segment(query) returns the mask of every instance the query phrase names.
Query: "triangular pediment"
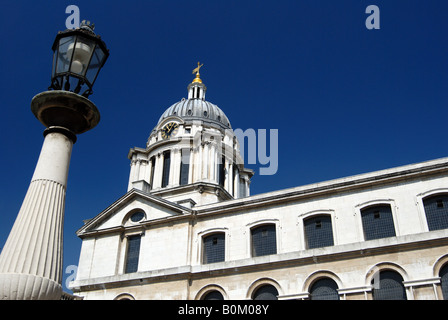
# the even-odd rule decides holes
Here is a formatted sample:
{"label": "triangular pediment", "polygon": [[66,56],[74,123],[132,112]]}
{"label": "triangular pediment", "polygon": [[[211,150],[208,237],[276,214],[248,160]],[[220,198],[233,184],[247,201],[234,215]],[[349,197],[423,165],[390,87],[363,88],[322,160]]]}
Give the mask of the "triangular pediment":
{"label": "triangular pediment", "polygon": [[[77,235],[80,236],[94,232],[126,227],[150,221],[156,221],[166,219],[171,217],[189,214],[192,213],[190,209],[175,203],[166,200],[160,197],[149,194],[136,189],[132,189],[95,217],[85,222],[85,225],[77,231]],[[135,222],[130,219],[133,214],[139,212],[143,212],[144,216],[142,220]]]}

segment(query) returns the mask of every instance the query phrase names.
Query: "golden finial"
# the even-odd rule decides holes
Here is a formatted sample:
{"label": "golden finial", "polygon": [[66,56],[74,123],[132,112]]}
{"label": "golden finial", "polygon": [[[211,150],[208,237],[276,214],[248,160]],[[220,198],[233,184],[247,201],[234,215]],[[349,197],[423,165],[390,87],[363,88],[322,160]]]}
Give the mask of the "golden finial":
{"label": "golden finial", "polygon": [[198,62],[198,67],[194,69],[192,73],[196,73],[196,77],[193,81],[193,83],[202,83],[202,80],[200,78],[200,74],[199,72],[200,68],[204,65],[199,63],[201,62]]}

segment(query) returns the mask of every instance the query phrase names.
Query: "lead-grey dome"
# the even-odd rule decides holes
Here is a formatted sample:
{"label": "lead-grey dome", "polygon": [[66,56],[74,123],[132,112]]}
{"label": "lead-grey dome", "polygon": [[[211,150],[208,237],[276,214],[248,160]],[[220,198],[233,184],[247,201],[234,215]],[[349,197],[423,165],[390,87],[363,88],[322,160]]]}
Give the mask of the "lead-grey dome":
{"label": "lead-grey dome", "polygon": [[229,120],[222,110],[216,105],[204,100],[195,98],[195,99],[184,99],[176,103],[171,106],[163,113],[158,122],[159,123],[165,119],[172,116],[176,116],[182,119],[187,122],[194,121],[202,121],[213,125],[217,125],[224,129],[231,129],[231,126]]}

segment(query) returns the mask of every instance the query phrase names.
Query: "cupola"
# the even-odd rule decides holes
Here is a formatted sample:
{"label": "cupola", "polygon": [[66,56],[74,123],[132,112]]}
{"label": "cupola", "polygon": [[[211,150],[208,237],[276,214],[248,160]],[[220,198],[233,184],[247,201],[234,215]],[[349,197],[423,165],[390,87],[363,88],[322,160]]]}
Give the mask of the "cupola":
{"label": "cupola", "polygon": [[188,86],[188,99],[184,98],[169,107],[162,115],[148,138],[146,149],[134,148],[130,150],[128,157],[131,161],[131,169],[128,190],[135,188],[177,203],[189,207],[249,196],[249,184],[254,171],[244,168],[238,141],[230,125],[229,119],[219,107],[205,100],[206,87],[200,77],[199,71],[203,64],[199,64],[192,72],[197,76]]}

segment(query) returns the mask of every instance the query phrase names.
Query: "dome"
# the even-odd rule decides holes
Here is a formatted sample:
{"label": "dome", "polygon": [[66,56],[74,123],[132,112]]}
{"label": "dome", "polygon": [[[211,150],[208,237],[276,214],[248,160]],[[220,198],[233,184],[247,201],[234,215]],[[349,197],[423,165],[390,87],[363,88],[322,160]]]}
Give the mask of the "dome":
{"label": "dome", "polygon": [[231,126],[229,120],[222,110],[216,105],[202,99],[195,98],[193,99],[183,99],[176,103],[171,106],[163,113],[158,122],[159,123],[165,119],[172,116],[176,116],[187,122],[200,121],[208,123],[211,125],[217,125],[223,129],[231,129]]}
{"label": "dome", "polygon": [[200,77],[199,70],[202,66],[198,61],[198,67],[192,71],[196,73],[196,77],[188,86],[188,99],[184,98],[180,101],[170,106],[162,115],[153,131],[154,132],[161,122],[170,117],[177,117],[190,124],[196,121],[199,121],[208,125],[222,130],[231,129],[230,121],[221,109],[216,105],[205,100],[205,94],[207,89]]}

